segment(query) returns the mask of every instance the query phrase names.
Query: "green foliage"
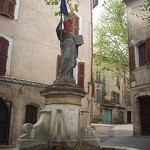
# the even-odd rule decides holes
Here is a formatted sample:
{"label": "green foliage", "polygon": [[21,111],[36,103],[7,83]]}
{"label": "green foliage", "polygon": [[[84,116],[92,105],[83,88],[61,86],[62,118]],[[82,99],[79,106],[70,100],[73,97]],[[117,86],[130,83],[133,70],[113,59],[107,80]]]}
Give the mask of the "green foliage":
{"label": "green foliage", "polygon": [[122,0],[108,0],[107,2],[105,1],[103,5],[104,9],[104,10],[100,15],[97,21],[97,23],[94,29],[94,50],[95,54],[94,54],[96,61],[97,65],[96,66],[96,70],[100,72],[101,74],[105,71],[111,71],[113,77],[122,77],[122,78],[127,76],[128,72],[127,66],[129,65],[128,48],[128,36],[127,23],[126,12],[126,8],[124,3],[122,3]]}
{"label": "green foliage", "polygon": [[[80,3],[80,0],[66,0],[67,7],[69,8],[70,12],[78,12],[78,8]],[[61,0],[44,0],[47,5],[59,5],[60,7],[60,4]],[[60,8],[59,11],[55,12],[54,15],[56,16],[60,15]]]}

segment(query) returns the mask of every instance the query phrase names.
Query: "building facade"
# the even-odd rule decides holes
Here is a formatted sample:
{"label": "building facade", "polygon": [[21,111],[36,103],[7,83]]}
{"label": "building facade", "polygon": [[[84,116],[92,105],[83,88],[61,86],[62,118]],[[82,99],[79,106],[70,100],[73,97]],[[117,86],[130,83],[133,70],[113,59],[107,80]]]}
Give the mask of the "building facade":
{"label": "building facade", "polygon": [[102,76],[100,73],[101,72],[96,72],[96,74],[94,76],[95,93],[93,99],[93,122],[103,123],[108,124],[117,124],[132,123],[132,116],[131,118],[132,113],[132,109],[130,95],[130,91],[127,85],[127,81],[124,79],[117,78],[113,78],[111,75],[111,72],[107,71],[106,70]]}
{"label": "building facade", "polygon": [[[55,79],[58,72],[59,61],[58,60],[60,53],[60,44],[56,34],[56,27],[61,17],[54,16],[55,11],[59,11],[59,6],[49,6],[44,3],[44,1],[38,0],[5,0],[0,2],[0,72],[0,140],[0,144],[15,144],[18,137],[21,133],[22,124],[30,122],[34,124],[39,119],[39,110],[43,109],[45,99],[40,95],[39,91],[44,88],[52,84]],[[92,47],[92,18],[93,0],[88,0],[85,4],[84,0],[80,0],[79,12],[74,14],[72,30],[74,34],[82,34],[84,39],[84,44],[79,48],[78,53],[77,65],[74,69],[74,77],[76,81],[87,93],[86,97],[82,101],[82,108],[83,112],[89,112],[82,115],[84,120],[88,125],[90,122],[91,98],[91,85]]]}
{"label": "building facade", "polygon": [[146,17],[150,15],[150,11],[139,11],[140,6],[144,6],[142,5],[146,2],[143,0],[124,0],[127,6],[128,27],[128,32],[129,36],[128,41],[129,47],[130,67],[130,72],[131,92],[131,97],[133,109],[133,133],[135,136],[144,135],[150,135],[150,28],[147,28],[149,24],[148,19],[143,19],[143,17]]}

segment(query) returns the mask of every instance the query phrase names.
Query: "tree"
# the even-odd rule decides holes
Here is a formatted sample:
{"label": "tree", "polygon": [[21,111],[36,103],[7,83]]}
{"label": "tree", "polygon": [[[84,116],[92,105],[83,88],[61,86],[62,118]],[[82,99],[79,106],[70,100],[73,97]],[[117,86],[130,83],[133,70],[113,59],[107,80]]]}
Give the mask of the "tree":
{"label": "tree", "polygon": [[[70,11],[70,12],[74,12],[74,11],[78,12],[78,8],[80,3],[80,0],[66,0],[67,5]],[[47,5],[60,5],[61,0],[44,0]],[[55,16],[60,15],[60,8],[58,12],[55,12]],[[75,2],[72,2],[73,1]]]}
{"label": "tree", "polygon": [[106,2],[105,0],[103,6],[104,10],[100,15],[97,21],[97,23],[94,29],[94,50],[95,54],[94,54],[96,61],[96,70],[102,74],[105,71],[111,71],[112,76],[116,77],[120,77],[124,78],[127,77],[128,71],[129,60],[128,49],[128,36],[127,23],[126,12],[126,8],[124,3],[122,3],[122,0],[109,0]]}

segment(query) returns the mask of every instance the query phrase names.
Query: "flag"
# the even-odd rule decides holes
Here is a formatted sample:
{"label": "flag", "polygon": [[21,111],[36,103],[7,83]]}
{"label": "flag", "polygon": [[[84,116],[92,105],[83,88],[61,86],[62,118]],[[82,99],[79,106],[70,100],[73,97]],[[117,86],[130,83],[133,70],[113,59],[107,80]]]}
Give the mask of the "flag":
{"label": "flag", "polygon": [[66,4],[66,1],[65,0],[61,0],[61,7],[60,5],[61,13],[65,14],[64,15],[64,17],[65,29],[69,36],[70,34],[70,29],[69,20],[69,16]]}

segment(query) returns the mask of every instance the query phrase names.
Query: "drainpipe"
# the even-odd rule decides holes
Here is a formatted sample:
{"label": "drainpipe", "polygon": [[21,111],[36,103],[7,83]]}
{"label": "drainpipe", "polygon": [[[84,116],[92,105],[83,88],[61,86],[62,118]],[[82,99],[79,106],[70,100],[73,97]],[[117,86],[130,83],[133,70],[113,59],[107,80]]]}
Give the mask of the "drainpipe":
{"label": "drainpipe", "polygon": [[[90,0],[91,12],[91,88],[93,84],[93,0]],[[93,104],[92,93],[92,89],[91,92],[91,104],[90,117],[90,124],[93,118]]]}

